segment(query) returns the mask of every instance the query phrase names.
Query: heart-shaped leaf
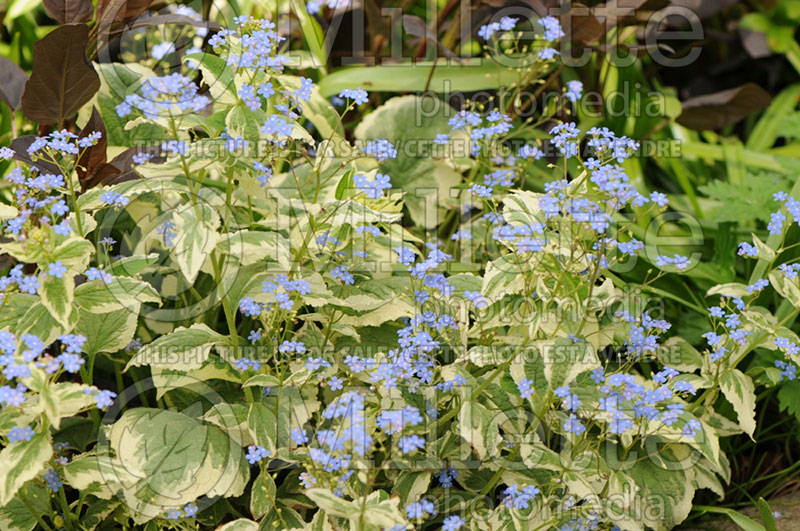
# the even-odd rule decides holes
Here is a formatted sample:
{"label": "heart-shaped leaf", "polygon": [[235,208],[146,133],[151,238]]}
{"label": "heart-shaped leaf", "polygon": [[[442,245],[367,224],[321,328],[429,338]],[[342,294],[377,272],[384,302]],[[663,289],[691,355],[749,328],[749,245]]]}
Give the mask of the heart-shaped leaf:
{"label": "heart-shaped leaf", "polygon": [[88,102],[100,87],[100,78],[87,59],[86,54],[89,32],[89,28],[83,24],[62,26],[54,30],[34,45],[33,71],[22,97],[22,108],[26,117],[41,124],[57,124],[59,128],[63,127],[64,121],[77,113],[81,106]]}
{"label": "heart-shaped leaf", "polygon": [[4,102],[13,110],[19,109],[23,92],[29,76],[17,65],[5,57],[0,57],[0,99]]}
{"label": "heart-shaped leaf", "polygon": [[94,8],[91,0],[43,0],[43,4],[48,13],[60,24],[67,24],[88,22],[92,20],[94,16]]}

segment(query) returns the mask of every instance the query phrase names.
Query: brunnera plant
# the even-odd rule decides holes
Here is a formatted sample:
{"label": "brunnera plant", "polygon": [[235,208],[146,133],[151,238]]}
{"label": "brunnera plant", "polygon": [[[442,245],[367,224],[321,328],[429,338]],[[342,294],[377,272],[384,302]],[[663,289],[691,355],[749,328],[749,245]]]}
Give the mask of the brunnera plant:
{"label": "brunnera plant", "polygon": [[[103,73],[100,91],[79,111],[86,124],[79,134],[61,128],[0,150],[0,158],[27,161],[8,171],[1,251],[12,259],[0,305],[0,470],[0,520],[4,529],[172,528],[177,529],[669,529],[687,518],[697,488],[722,494],[731,469],[718,439],[755,430],[755,386],[795,377],[793,360],[743,372],[736,366],[757,347],[795,356],[799,338],[785,326],[800,307],[797,264],[778,262],[788,222],[800,220],[800,202],[779,192],[768,241],[742,242],[739,254],[758,261],[751,282],[716,286],[703,351],[670,332],[671,323],[643,304],[642,289],[664,275],[679,274],[693,265],[687,257],[663,255],[638,238],[634,220],[669,208],[664,193],[641,194],[629,180],[623,166],[639,145],[610,131],[558,121],[582,95],[580,82],[568,82],[559,101],[534,123],[504,113],[515,91],[500,94],[495,105],[420,114],[420,96],[398,96],[370,111],[367,91],[353,86],[329,101],[309,78],[288,74],[275,24],[244,15],[208,39],[211,51],[186,54],[181,72],[163,75],[119,65],[94,65]],[[531,61],[518,67],[518,89],[552,71],[562,33],[558,19],[542,18]],[[524,50],[513,30],[520,21],[508,18],[480,29],[489,46]],[[629,284],[615,271],[633,259],[653,264],[644,283]],[[791,304],[773,315],[757,301],[768,286]],[[549,144],[533,140],[535,127],[548,122]],[[734,418],[714,410],[720,395],[733,405]],[[346,133],[341,116],[357,111],[364,116]],[[105,161],[107,145],[126,149],[123,159]],[[531,184],[542,173],[547,184]]]}

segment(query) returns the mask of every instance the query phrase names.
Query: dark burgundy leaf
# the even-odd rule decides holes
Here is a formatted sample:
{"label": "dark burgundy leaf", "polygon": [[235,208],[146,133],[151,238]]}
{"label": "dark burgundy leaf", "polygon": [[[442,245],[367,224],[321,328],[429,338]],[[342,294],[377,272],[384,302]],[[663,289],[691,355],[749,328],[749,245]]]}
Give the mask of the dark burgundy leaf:
{"label": "dark burgundy leaf", "polygon": [[100,87],[100,78],[87,59],[86,52],[89,30],[85,24],[60,26],[34,44],[33,70],[22,97],[22,108],[26,117],[41,124],[56,124],[61,127],[64,121],[77,113],[81,106],[90,100]]}
{"label": "dark burgundy leaf", "polygon": [[739,30],[738,30],[742,45],[745,49],[750,57],[754,59],[759,59],[770,56],[773,53],[769,46],[765,33],[758,31],[754,31],[739,27]]}
{"label": "dark burgundy leaf", "polygon": [[[736,3],[737,0],[671,0],[671,5],[687,8],[701,20],[705,20]],[[686,18],[682,16],[676,16],[673,21],[671,16],[667,18],[668,24],[673,25],[682,25],[686,23]]]}
{"label": "dark burgundy leaf", "polygon": [[0,57],[0,99],[4,102],[13,110],[19,109],[23,92],[29,76],[17,65],[5,57]]}
{"label": "dark burgundy leaf", "polygon": [[93,107],[91,116],[87,123],[80,132],[79,138],[87,137],[92,133],[98,131],[103,135],[95,145],[85,149],[77,161],[76,171],[82,185],[87,176],[94,174],[97,169],[107,162],[107,157],[106,153],[107,147],[107,133],[105,125],[102,118],[97,109]]}
{"label": "dark burgundy leaf", "polygon": [[44,174],[60,174],[61,172],[57,166],[51,163],[41,160],[33,161],[27,152],[28,147],[33,143],[36,138],[34,135],[24,135],[13,140],[10,145],[10,148],[15,151],[14,159],[36,167]]}
{"label": "dark burgundy leaf", "polygon": [[151,163],[160,163],[167,160],[161,156],[159,148],[132,147],[122,152],[109,162],[101,165],[86,179],[81,181],[82,186],[84,191],[102,184],[107,185],[114,184],[138,178],[141,177],[135,172],[133,158],[137,153],[150,153],[154,156],[148,161]]}
{"label": "dark burgundy leaf", "polygon": [[46,10],[59,24],[80,23],[88,22],[92,20],[94,16],[94,8],[91,0],[42,0]]}
{"label": "dark burgundy leaf", "polygon": [[445,47],[436,39],[434,35],[429,29],[423,19],[414,15],[403,15],[402,20],[404,31],[409,34],[424,39],[425,42],[429,42],[436,45],[439,49],[446,57],[458,59],[450,50]]}
{"label": "dark burgundy leaf", "polygon": [[767,92],[755,83],[748,83],[739,87],[723,91],[691,98],[682,102],[683,112],[677,119],[678,123],[690,129],[697,130],[707,130],[718,129],[737,122],[753,112],[763,110],[769,106],[771,98]]}
{"label": "dark burgundy leaf", "polygon": [[153,0],[98,0],[97,13],[97,23],[100,33],[104,32],[113,25],[131,19],[136,18],[147,10],[151,4]]}
{"label": "dark burgundy leaf", "polygon": [[571,41],[586,44],[594,42],[604,36],[608,30],[597,18],[590,13],[588,8],[581,4],[573,4],[571,12],[568,16],[570,25],[568,28],[569,34],[567,36]]}

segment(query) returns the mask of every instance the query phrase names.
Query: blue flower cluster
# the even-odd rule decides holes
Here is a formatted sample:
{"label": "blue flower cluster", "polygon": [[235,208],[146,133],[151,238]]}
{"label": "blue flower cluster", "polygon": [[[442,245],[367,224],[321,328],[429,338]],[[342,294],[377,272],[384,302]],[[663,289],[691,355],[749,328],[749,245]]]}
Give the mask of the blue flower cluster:
{"label": "blue flower cluster", "polygon": [[149,78],[145,80],[137,93],[127,95],[122,103],[116,107],[117,114],[121,117],[129,116],[136,110],[152,121],[162,117],[172,117],[181,115],[188,112],[197,113],[210,104],[210,99],[206,96],[198,93],[197,85],[189,78],[177,73],[165,76]]}
{"label": "blue flower cluster", "polygon": [[[7,331],[0,329],[0,367],[2,367],[2,374],[7,383],[0,387],[0,406],[19,407],[26,401],[28,388],[21,382],[31,376],[34,369],[43,370],[45,374],[58,376],[62,371],[73,374],[79,372],[85,361],[80,355],[87,338],[79,334],[65,334],[58,337],[58,344],[47,345],[36,335],[26,334],[19,338]],[[102,409],[111,405],[116,394],[109,391],[100,391],[95,388],[86,388],[85,392],[94,396],[98,409]]]}

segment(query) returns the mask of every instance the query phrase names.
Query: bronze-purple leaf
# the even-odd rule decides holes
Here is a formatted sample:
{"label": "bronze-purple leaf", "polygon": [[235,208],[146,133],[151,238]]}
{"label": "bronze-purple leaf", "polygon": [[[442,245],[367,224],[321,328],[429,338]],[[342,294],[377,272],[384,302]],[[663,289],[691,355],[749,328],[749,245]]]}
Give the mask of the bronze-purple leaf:
{"label": "bronze-purple leaf", "polygon": [[5,57],[0,57],[0,99],[8,105],[14,111],[19,109],[23,92],[29,76],[17,65]]}
{"label": "bronze-purple leaf", "polygon": [[94,106],[90,118],[79,134],[79,138],[88,137],[91,133],[100,132],[102,136],[95,145],[87,148],[83,151],[77,161],[76,171],[82,186],[86,179],[97,171],[107,160],[106,150],[108,145],[106,128],[102,118],[97,109]]}
{"label": "bronze-purple leaf", "polygon": [[59,26],[34,45],[33,70],[22,97],[22,109],[26,117],[41,124],[57,124],[59,128],[63,126],[64,121],[77,113],[81,106],[88,102],[100,87],[100,78],[86,57],[89,29],[83,24]]}
{"label": "bronze-purple leaf", "polygon": [[764,89],[754,83],[748,83],[739,87],[715,93],[694,97],[682,102],[683,113],[676,119],[678,123],[692,130],[714,130],[737,122],[753,112],[763,110],[769,106],[772,97]]}
{"label": "bronze-purple leaf", "polygon": [[102,184],[105,185],[115,184],[134,179],[141,178],[136,172],[133,160],[135,155],[142,153],[148,153],[153,156],[149,161],[151,163],[162,163],[166,160],[161,156],[159,148],[133,147],[122,152],[109,162],[101,164],[95,171],[84,180],[80,181],[84,191]]}
{"label": "bronze-purple leaf", "polygon": [[9,147],[15,152],[14,159],[35,167],[39,169],[42,174],[60,174],[61,170],[54,164],[41,160],[33,161],[27,151],[28,147],[38,138],[34,135],[26,135],[13,139]]}
{"label": "bronze-purple leaf", "polygon": [[44,7],[50,16],[60,24],[82,23],[91,21],[94,17],[94,8],[91,0],[43,0]]}
{"label": "bronze-purple leaf", "polygon": [[97,13],[97,23],[100,33],[105,32],[108,28],[117,23],[137,17],[147,10],[152,2],[152,0],[98,0]]}

